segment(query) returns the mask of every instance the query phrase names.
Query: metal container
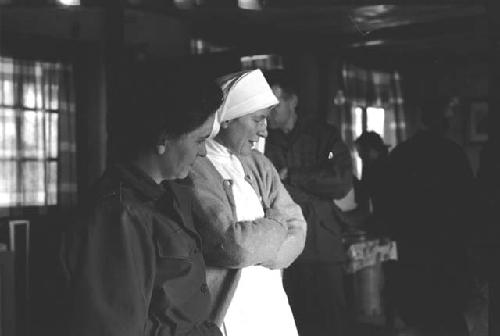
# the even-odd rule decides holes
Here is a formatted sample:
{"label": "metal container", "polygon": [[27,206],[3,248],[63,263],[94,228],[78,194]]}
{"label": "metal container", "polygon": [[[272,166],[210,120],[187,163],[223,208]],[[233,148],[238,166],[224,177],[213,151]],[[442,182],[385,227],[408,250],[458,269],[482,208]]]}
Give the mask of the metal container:
{"label": "metal container", "polygon": [[[383,323],[384,319],[383,300],[382,293],[384,281],[382,263],[378,263],[374,265],[365,267],[346,276],[348,291],[347,296],[353,317],[358,321],[378,324]],[[357,232],[354,234],[346,235],[343,240],[346,249],[353,244],[370,241],[372,239],[364,232]]]}

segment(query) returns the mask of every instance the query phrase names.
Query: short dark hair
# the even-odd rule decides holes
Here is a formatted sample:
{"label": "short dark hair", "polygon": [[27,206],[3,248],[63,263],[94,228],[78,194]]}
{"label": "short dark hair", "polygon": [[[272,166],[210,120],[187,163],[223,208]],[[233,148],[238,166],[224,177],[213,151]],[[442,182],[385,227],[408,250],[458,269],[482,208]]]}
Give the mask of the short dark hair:
{"label": "short dark hair", "polygon": [[296,83],[291,73],[285,70],[281,69],[275,69],[273,70],[269,70],[264,72],[265,77],[271,87],[275,85],[279,86],[285,94],[285,97],[290,96],[294,94],[297,95],[298,91]]}
{"label": "short dark hair", "polygon": [[355,144],[361,147],[362,148],[372,148],[379,152],[386,152],[387,150],[387,146],[384,142],[381,136],[377,133],[373,131],[365,131],[355,140]]}
{"label": "short dark hair", "polygon": [[143,150],[156,146],[162,138],[177,138],[194,130],[202,125],[216,110],[222,102],[222,91],[212,78],[199,69],[170,69],[163,66],[153,65],[141,65],[132,70],[128,78],[123,99],[123,116],[119,117],[115,135],[120,157],[134,155]]}

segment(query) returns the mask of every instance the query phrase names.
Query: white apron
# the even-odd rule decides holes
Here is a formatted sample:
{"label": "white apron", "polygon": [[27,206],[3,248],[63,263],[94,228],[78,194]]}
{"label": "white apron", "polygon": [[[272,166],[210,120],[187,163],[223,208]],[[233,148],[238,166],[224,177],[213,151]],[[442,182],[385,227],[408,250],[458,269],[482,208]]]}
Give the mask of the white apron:
{"label": "white apron", "polygon": [[[225,317],[222,330],[225,336],[299,336],[287,297],[283,287],[281,270],[271,270],[261,266],[250,266],[242,269],[241,276]],[[264,217],[264,212],[259,197],[253,188],[245,179],[245,173],[239,159],[225,148],[214,140],[207,140],[207,156],[224,179],[231,179],[238,221],[251,220]]]}

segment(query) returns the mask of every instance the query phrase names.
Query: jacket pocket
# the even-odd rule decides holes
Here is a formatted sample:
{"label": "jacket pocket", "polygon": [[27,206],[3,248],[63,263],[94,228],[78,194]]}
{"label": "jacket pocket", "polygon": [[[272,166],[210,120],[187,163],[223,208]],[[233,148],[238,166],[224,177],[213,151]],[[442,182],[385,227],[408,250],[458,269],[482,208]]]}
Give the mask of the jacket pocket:
{"label": "jacket pocket", "polygon": [[[159,306],[165,308],[171,304],[178,307],[193,299],[194,296],[199,295],[203,296],[206,287],[204,263],[201,253],[193,248],[194,244],[187,235],[175,235],[173,238],[171,235],[168,239],[156,241],[158,254],[157,259],[156,286],[160,291],[158,298],[158,302],[164,302]],[[200,304],[207,304],[200,301]],[[206,300],[210,299],[207,295]]]}
{"label": "jacket pocket", "polygon": [[163,239],[160,238],[156,240],[157,254],[157,281],[163,283],[166,281],[175,279],[186,275],[189,271],[191,267],[190,250],[189,245],[185,238],[178,234],[174,233],[172,237],[166,237]]}

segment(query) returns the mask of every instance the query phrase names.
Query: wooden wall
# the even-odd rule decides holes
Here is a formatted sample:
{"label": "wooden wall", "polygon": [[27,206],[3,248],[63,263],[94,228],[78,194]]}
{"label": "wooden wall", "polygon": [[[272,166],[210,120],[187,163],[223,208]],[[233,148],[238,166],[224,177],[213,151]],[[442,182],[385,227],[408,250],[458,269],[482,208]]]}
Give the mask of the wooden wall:
{"label": "wooden wall", "polygon": [[432,96],[454,96],[459,98],[460,102],[456,114],[451,123],[449,135],[452,139],[463,147],[467,154],[473,170],[477,171],[479,164],[479,154],[484,143],[471,140],[469,131],[470,113],[470,105],[472,101],[479,100],[489,101],[489,64],[484,57],[475,56],[461,59],[438,58],[424,62],[409,65],[402,72],[407,113],[409,135],[414,134],[418,128],[418,117],[417,108],[418,104]]}

